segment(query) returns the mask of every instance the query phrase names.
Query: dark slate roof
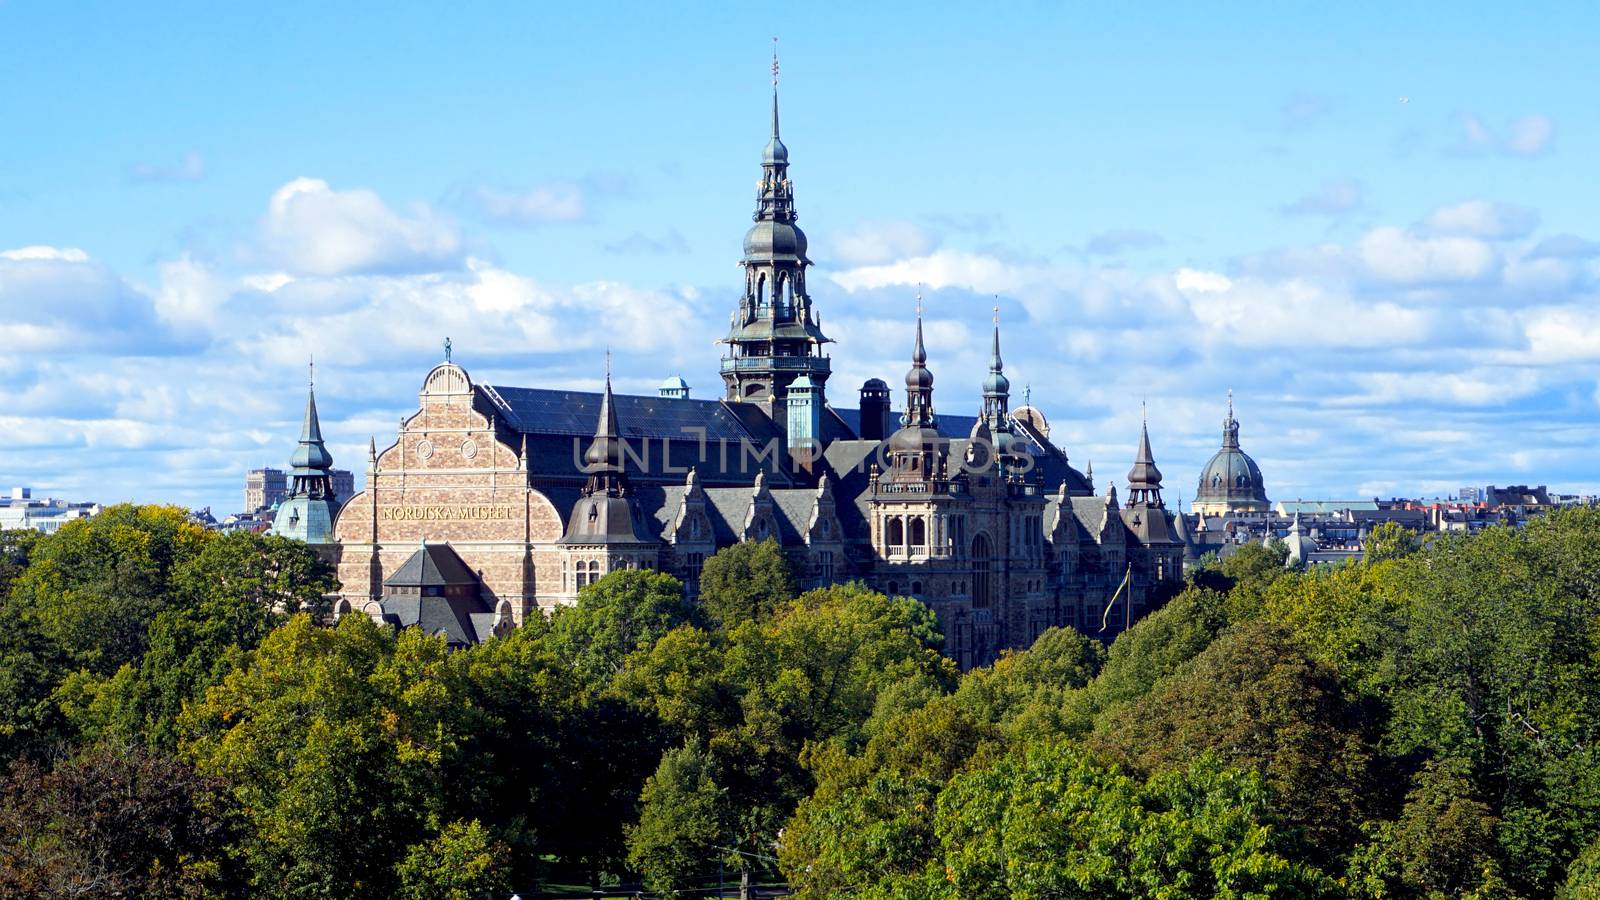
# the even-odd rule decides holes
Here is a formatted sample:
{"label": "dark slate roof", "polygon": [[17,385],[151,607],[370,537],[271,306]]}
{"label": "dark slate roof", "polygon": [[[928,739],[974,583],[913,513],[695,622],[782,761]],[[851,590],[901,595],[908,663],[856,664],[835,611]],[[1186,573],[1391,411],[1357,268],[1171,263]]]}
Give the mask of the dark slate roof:
{"label": "dark slate roof", "polygon": [[463,563],[450,546],[443,544],[431,545],[424,543],[406,562],[384,581],[385,586],[436,586],[476,584],[477,579],[473,572]]}
{"label": "dark slate roof", "polygon": [[[699,429],[704,429],[708,440],[735,440],[750,436],[750,430],[721,401],[612,394],[621,436],[698,440]],[[484,391],[510,427],[520,433],[591,436],[596,432],[602,393],[484,385]]]}
{"label": "dark slate roof", "polygon": [[385,622],[402,628],[415,627],[430,635],[442,633],[450,644],[460,645],[480,643],[491,634],[495,617],[493,613],[485,608],[487,604],[477,597],[456,598],[417,596],[393,596],[382,599],[383,618]]}

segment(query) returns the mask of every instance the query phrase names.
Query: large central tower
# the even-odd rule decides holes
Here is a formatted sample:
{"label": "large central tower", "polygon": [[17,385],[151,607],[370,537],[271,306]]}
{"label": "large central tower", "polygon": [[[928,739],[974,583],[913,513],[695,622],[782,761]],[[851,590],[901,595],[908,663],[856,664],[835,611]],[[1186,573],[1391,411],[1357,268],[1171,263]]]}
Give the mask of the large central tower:
{"label": "large central tower", "polygon": [[805,270],[812,262],[806,257],[807,239],[796,223],[793,188],[788,176],[788,152],[780,137],[775,56],[771,136],[764,151],[754,221],[744,240],[742,265],[745,275],[744,292],[723,342],[729,347],[720,364],[728,401],[763,402],[776,415],[792,381],[804,374],[820,399],[830,368],[830,360],[822,354],[822,345],[828,343],[805,287]]}

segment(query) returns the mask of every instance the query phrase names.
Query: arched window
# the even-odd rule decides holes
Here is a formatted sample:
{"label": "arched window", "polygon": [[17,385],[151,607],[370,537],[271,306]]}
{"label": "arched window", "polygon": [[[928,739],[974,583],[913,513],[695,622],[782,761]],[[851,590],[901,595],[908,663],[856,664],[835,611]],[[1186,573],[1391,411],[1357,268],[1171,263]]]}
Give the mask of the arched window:
{"label": "arched window", "polygon": [[895,581],[889,581],[887,587],[887,593],[891,596],[898,595],[898,583]]}
{"label": "arched window", "polygon": [[913,596],[920,596],[922,593],[922,583],[919,581],[913,581],[911,584],[911,592]]}
{"label": "arched window", "polygon": [[762,307],[766,304],[766,279],[764,273],[757,276],[756,287],[756,305],[758,309]]}
{"label": "arched window", "polygon": [[986,535],[978,534],[973,540],[971,553],[973,568],[973,594],[972,601],[974,608],[987,608],[992,605],[991,586],[991,548]]}
{"label": "arched window", "polygon": [[904,544],[904,527],[900,517],[889,517],[886,521],[886,532],[885,543],[888,548],[898,548]]}
{"label": "arched window", "polygon": [[923,517],[918,516],[911,518],[909,523],[910,527],[909,544],[913,547],[921,547],[925,545],[926,541],[926,523]]}

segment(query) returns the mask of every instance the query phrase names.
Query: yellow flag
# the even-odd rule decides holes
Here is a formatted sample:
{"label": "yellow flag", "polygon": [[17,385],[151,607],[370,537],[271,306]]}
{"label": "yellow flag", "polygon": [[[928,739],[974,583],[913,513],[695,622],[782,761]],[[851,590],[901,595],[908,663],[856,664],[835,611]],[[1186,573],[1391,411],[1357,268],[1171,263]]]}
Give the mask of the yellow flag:
{"label": "yellow flag", "polygon": [[1104,632],[1108,626],[1108,620],[1109,614],[1117,599],[1125,588],[1127,588],[1131,579],[1131,560],[1127,568],[1124,578],[1108,602],[1103,613],[1102,620],[1102,627],[1099,631]]}

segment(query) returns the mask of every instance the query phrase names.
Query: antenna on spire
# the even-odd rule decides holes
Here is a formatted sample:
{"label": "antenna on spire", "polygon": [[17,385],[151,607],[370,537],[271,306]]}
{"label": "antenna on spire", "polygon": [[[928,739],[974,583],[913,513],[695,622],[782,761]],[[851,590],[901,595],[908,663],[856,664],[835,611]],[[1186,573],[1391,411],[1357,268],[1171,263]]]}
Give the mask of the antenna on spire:
{"label": "antenna on spire", "polygon": [[605,362],[606,378],[608,385],[611,379],[612,369],[612,354],[608,344],[605,353]]}
{"label": "antenna on spire", "polygon": [[308,386],[314,388],[315,375],[314,370],[314,354],[308,354]]}
{"label": "antenna on spire", "polygon": [[1141,399],[1141,418],[1146,425],[1148,421],[1147,410],[1147,404],[1145,399]]}

